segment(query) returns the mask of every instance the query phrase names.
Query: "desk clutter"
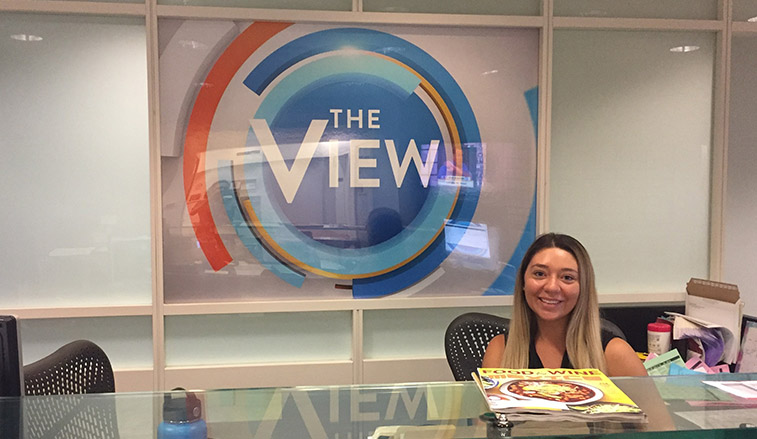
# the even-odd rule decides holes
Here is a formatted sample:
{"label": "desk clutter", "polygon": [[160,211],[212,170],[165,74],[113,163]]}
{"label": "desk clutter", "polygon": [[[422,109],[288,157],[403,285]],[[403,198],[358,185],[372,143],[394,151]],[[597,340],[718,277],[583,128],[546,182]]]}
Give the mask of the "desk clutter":
{"label": "desk clutter", "polygon": [[708,374],[736,372],[757,372],[757,322],[746,321],[742,337],[743,303],[736,285],[693,278],[687,284],[687,295],[685,305],[685,313],[668,312],[647,325],[648,351],[644,364],[649,375],[676,375],[704,373]]}

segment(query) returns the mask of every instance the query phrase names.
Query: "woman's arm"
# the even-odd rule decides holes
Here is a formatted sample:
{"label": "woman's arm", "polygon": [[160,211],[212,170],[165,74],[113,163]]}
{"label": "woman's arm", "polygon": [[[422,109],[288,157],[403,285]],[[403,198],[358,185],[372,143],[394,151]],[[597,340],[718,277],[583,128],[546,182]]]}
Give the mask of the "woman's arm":
{"label": "woman's arm", "polygon": [[482,363],[482,368],[500,368],[502,364],[502,360],[505,347],[505,338],[503,334],[501,334],[494,337],[489,343],[485,351]]}
{"label": "woman's arm", "polygon": [[[639,379],[617,380],[616,384],[648,415],[649,424],[643,424],[643,428],[651,431],[666,430],[675,430],[676,428],[666,404],[659,394],[654,382],[649,378],[637,378]],[[614,338],[608,344],[605,350],[605,355],[608,368],[608,376],[646,376],[647,372],[641,360],[628,343],[619,338]]]}
{"label": "woman's arm", "polygon": [[636,353],[627,342],[620,338],[613,338],[607,345],[605,349],[605,357],[609,376],[647,376],[646,369]]}

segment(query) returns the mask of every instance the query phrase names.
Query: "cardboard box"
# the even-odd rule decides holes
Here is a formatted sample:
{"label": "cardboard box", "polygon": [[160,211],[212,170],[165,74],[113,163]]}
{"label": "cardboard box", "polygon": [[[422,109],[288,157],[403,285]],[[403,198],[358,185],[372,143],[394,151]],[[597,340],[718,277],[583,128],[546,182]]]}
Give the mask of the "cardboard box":
{"label": "cardboard box", "polygon": [[738,341],[740,337],[744,303],[740,300],[740,294],[737,285],[700,279],[692,278],[687,284],[686,290],[687,294],[685,302],[685,315],[723,327],[729,330],[734,338]]}

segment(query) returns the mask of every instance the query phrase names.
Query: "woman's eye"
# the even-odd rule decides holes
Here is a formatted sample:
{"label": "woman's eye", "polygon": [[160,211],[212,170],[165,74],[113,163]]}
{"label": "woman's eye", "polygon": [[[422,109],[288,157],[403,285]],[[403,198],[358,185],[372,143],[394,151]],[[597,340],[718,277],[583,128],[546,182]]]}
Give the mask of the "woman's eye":
{"label": "woman's eye", "polygon": [[564,275],[563,278],[566,282],[573,282],[577,280],[575,276],[571,275]]}
{"label": "woman's eye", "polygon": [[545,273],[542,271],[535,271],[531,274],[535,277],[541,277],[545,276]]}

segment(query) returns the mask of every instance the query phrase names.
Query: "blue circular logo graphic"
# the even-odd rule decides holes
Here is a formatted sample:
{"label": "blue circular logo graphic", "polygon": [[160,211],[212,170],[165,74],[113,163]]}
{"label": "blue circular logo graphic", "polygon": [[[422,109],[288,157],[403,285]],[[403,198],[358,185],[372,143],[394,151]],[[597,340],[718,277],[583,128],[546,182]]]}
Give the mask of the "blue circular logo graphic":
{"label": "blue circular logo graphic", "polygon": [[434,58],[410,42],[387,33],[359,28],[340,28],[316,32],[298,38],[278,48],[256,65],[244,79],[244,85],[260,98],[250,122],[245,145],[250,150],[239,167],[229,162],[219,165],[219,180],[231,182],[220,186],[224,207],[241,241],[264,266],[292,285],[301,285],[306,273],[337,279],[352,280],[354,297],[371,297],[390,294],[417,283],[437,267],[454,248],[459,237],[444,235],[445,223],[465,224],[471,220],[479,197],[483,171],[478,124],[469,103],[456,81]]}

